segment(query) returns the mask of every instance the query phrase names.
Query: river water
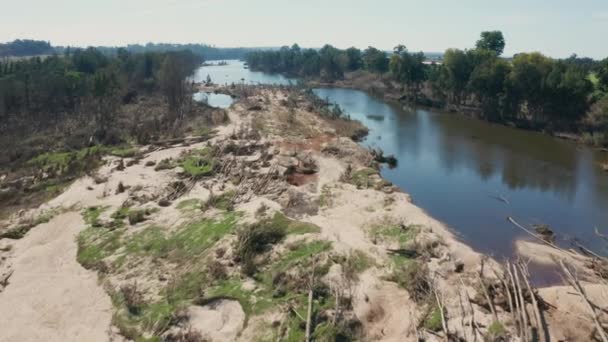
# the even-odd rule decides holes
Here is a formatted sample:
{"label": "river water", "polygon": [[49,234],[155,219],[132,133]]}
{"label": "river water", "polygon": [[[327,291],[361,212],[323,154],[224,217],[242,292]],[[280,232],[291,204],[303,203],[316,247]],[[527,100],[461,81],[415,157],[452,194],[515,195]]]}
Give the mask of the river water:
{"label": "river water", "polygon": [[[608,254],[608,245],[595,236],[594,227],[608,233],[608,174],[598,165],[608,160],[608,154],[538,133],[510,128],[435,110],[417,108],[409,109],[381,100],[361,91],[335,88],[314,89],[319,96],[340,105],[352,118],[359,120],[370,129],[369,137],[361,144],[370,147],[380,148],[387,154],[395,154],[399,165],[394,169],[383,168],[382,175],[411,195],[415,204],[424,209],[432,216],[444,222],[467,243],[477,250],[500,258],[513,256],[515,239],[528,237],[505,219],[510,216],[523,225],[546,224],[558,234],[558,242],[566,247],[573,238],[599,253]],[[224,82],[231,83],[243,79],[257,83],[286,84],[290,81],[281,76],[255,73],[243,68],[243,64],[231,62],[228,66],[203,67],[197,73],[202,78],[208,75],[225,75]]]}

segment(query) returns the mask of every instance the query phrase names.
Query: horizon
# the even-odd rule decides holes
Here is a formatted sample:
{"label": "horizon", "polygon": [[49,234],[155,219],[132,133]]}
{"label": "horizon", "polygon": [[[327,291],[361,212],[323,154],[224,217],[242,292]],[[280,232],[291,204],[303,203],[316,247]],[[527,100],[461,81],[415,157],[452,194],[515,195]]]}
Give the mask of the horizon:
{"label": "horizon", "polygon": [[530,5],[522,0],[492,4],[479,0],[468,0],[463,3],[441,3],[437,0],[422,4],[411,1],[384,0],[375,4],[359,1],[338,0],[328,4],[315,0],[304,3],[285,3],[278,0],[265,0],[254,4],[241,0],[154,0],[150,1],[132,0],[122,3],[117,0],[84,4],[76,0],[60,0],[50,3],[39,0],[27,2],[12,2],[5,6],[3,13],[11,14],[2,19],[4,31],[0,35],[0,41],[12,41],[16,39],[30,39],[50,41],[54,46],[125,46],[129,44],[138,44],[170,42],[174,44],[204,44],[217,47],[235,47],[252,48],[289,46],[296,42],[302,47],[315,49],[327,43],[342,49],[352,46],[362,49],[371,46],[390,51],[397,44],[405,44],[410,51],[442,52],[449,48],[472,48],[482,31],[501,30],[506,40],[505,56],[536,51],[555,58],[566,58],[574,53],[580,56],[602,59],[608,56],[608,48],[603,44],[588,44],[608,35],[608,4],[599,0],[590,0],[580,5],[561,0],[555,1],[542,0]]}

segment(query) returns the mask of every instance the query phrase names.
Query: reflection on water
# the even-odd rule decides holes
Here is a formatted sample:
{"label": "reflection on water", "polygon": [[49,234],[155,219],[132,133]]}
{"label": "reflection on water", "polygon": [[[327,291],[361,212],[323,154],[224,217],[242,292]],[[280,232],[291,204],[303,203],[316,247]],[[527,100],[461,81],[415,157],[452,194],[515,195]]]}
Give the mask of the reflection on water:
{"label": "reflection on water", "polygon": [[223,94],[219,93],[198,92],[193,95],[193,99],[196,101],[203,102],[212,107],[219,108],[227,108],[231,106],[234,101],[230,95]]}
{"label": "reflection on water", "polygon": [[[608,176],[598,167],[598,163],[608,158],[605,154],[539,134],[486,123],[456,115],[421,109],[407,110],[386,103],[360,91],[341,89],[315,89],[316,94],[339,104],[352,117],[361,121],[371,130],[365,145],[381,148],[386,153],[395,155],[399,161],[397,169],[383,169],[384,176],[412,195],[415,203],[428,211],[433,216],[445,222],[478,250],[500,257],[512,254],[513,240],[521,236],[520,232],[506,221],[506,216],[513,216],[521,223],[529,224],[540,223],[548,224],[563,237],[576,237],[600,253],[608,252],[602,243],[595,238],[593,231],[594,226],[608,230]],[[501,196],[507,198],[509,205],[496,198]]]}
{"label": "reflection on water", "polygon": [[261,72],[255,72],[245,68],[245,63],[237,60],[228,60],[226,65],[219,65],[203,66],[198,69],[192,77],[195,82],[205,82],[208,76],[210,77],[213,83],[223,85],[244,83],[251,84],[263,84],[286,85],[296,82],[278,74],[269,74]]}

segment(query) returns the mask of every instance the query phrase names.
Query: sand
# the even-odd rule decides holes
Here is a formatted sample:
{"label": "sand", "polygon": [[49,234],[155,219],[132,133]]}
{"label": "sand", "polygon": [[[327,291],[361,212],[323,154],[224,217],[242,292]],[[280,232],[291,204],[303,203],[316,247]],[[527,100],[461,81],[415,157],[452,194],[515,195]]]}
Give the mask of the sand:
{"label": "sand", "polygon": [[0,294],[0,320],[1,324],[0,341],[107,341],[112,312],[112,305],[109,297],[98,284],[96,272],[85,270],[76,260],[76,251],[75,236],[84,225],[80,214],[71,212],[59,215],[49,222],[38,226],[22,239],[13,243],[13,253],[10,261],[13,272],[9,285]]}

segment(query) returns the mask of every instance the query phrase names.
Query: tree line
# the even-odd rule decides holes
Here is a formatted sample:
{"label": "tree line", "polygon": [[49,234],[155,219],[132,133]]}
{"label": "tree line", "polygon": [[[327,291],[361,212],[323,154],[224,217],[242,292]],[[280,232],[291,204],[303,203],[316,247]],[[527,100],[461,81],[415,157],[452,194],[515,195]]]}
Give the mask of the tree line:
{"label": "tree line", "polygon": [[[345,73],[360,70],[379,75],[383,79],[397,85],[405,98],[421,103],[459,110],[472,109],[480,116],[492,121],[507,122],[544,129],[599,129],[598,122],[606,129],[608,100],[605,94],[608,86],[608,59],[600,61],[574,56],[567,59],[552,59],[537,52],[516,54],[513,58],[501,58],[505,46],[505,40],[501,31],[488,31],[482,33],[473,50],[446,49],[441,63],[429,63],[422,52],[411,52],[403,45],[397,45],[391,53],[370,47],[362,51],[356,48],[338,49],[328,44],[320,49],[302,49],[297,44],[274,51],[255,51],[247,55],[246,61],[251,69],[269,72],[278,72],[300,77],[333,81],[343,78]],[[589,113],[595,113],[591,121]]]}
{"label": "tree line", "polygon": [[169,120],[178,119],[181,114],[182,106],[190,94],[186,91],[187,79],[202,62],[201,57],[189,51],[131,53],[125,49],[119,49],[115,56],[109,56],[94,48],[67,51],[65,55],[53,55],[45,58],[37,57],[25,59],[0,61],[0,132],[14,132],[23,129],[34,131],[68,119],[77,119],[83,122],[93,122],[101,139],[111,124],[121,105],[132,102],[138,95],[156,93],[163,94],[169,105]]}
{"label": "tree line", "polygon": [[31,56],[51,54],[54,53],[54,50],[50,43],[45,41],[31,40],[21,40],[17,39],[12,42],[4,43],[0,43],[0,57],[11,56],[19,57],[26,56]]}
{"label": "tree line", "polygon": [[[129,44],[123,47],[101,46],[94,47],[97,51],[110,56],[116,56],[119,51],[125,50],[132,53],[161,52],[175,52],[187,50],[208,60],[229,59],[240,59],[245,57],[247,53],[256,50],[253,48],[225,48],[202,44],[183,44],[161,43],[148,43],[144,45],[138,44]],[[50,55],[57,54],[62,55],[74,50],[79,50],[82,48],[66,46],[52,46],[50,42],[38,40],[20,39],[5,43],[0,43],[0,57],[14,57],[35,56]]]}

